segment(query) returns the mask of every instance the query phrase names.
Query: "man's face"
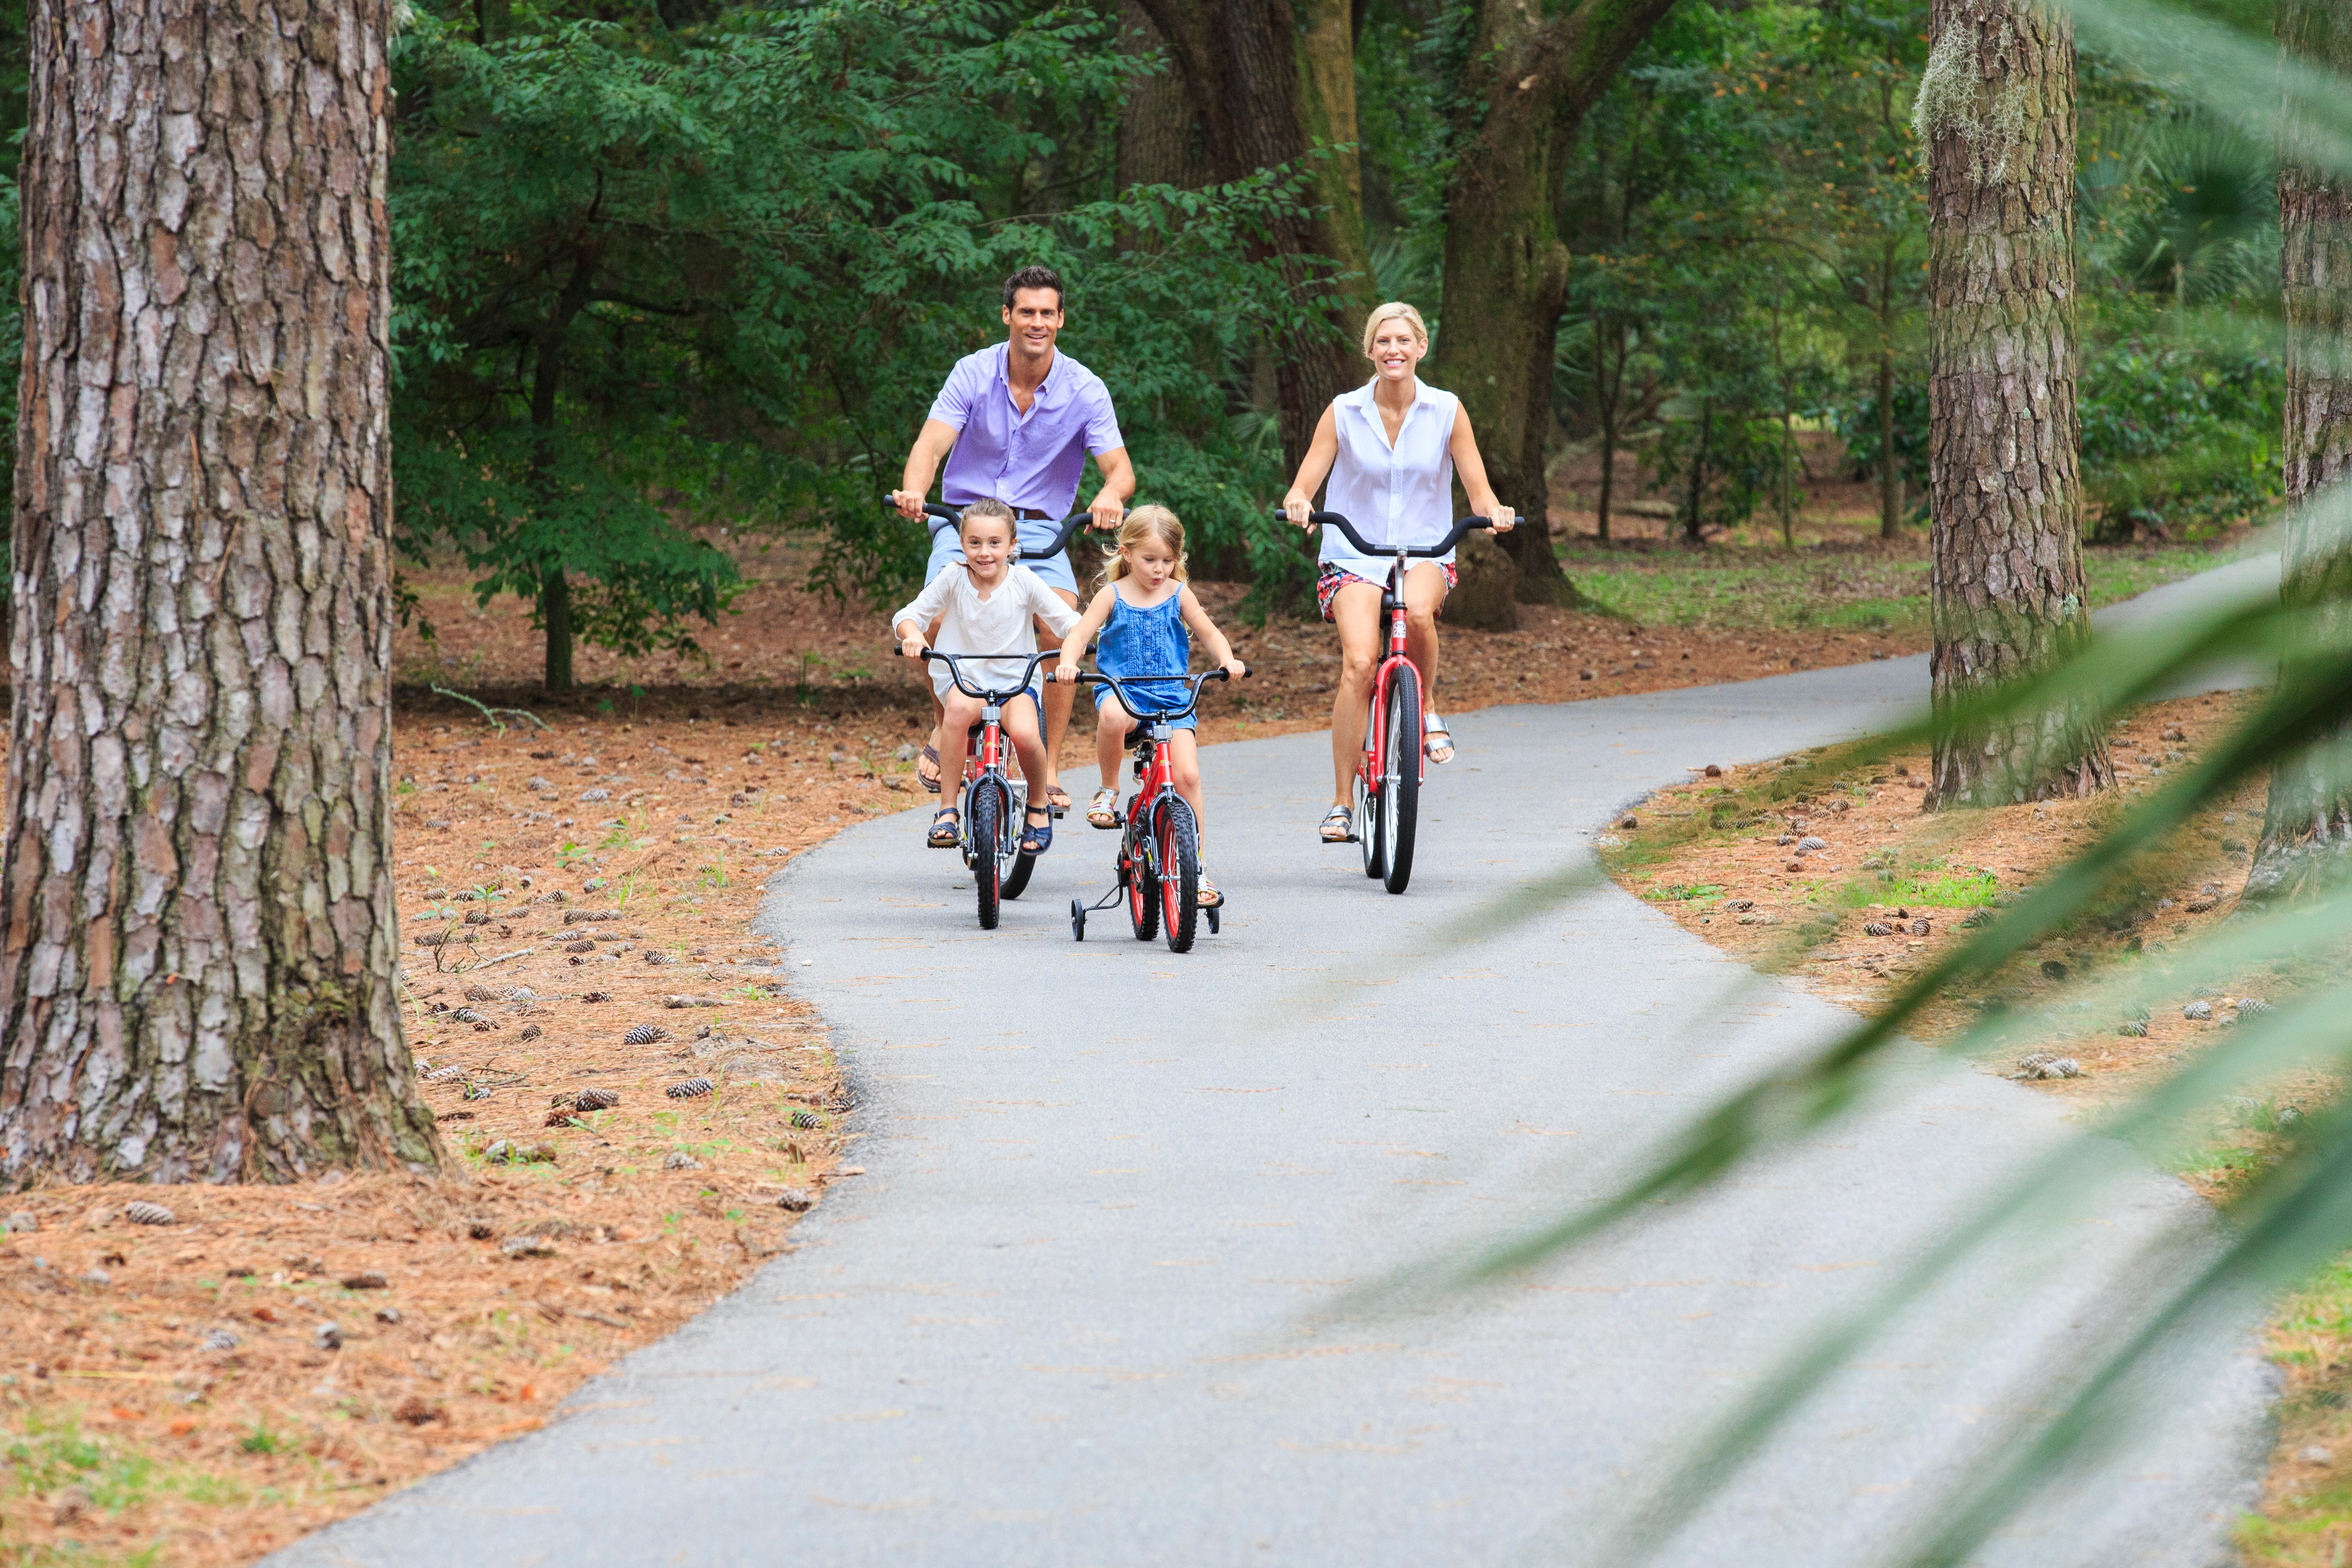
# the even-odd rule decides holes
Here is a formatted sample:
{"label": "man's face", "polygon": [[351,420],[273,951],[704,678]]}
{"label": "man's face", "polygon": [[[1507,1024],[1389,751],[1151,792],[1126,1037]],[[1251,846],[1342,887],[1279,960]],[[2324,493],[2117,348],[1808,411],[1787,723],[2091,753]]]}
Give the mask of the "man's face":
{"label": "man's face", "polygon": [[1030,354],[1041,357],[1052,349],[1064,320],[1058,290],[1047,288],[1016,289],[1013,304],[1003,311],[1003,319],[1010,329],[1013,344]]}

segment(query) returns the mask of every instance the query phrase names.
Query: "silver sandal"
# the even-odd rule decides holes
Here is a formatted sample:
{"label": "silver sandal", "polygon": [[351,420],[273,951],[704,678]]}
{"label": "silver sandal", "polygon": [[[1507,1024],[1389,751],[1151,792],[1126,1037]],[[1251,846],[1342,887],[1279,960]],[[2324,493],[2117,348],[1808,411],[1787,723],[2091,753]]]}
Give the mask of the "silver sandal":
{"label": "silver sandal", "polygon": [[1321,821],[1318,832],[1323,842],[1330,844],[1347,843],[1354,840],[1352,816],[1349,808],[1343,805],[1335,805]]}
{"label": "silver sandal", "polygon": [[[1423,713],[1424,752],[1431,762],[1441,765],[1453,760],[1455,751],[1449,731],[1439,715],[1433,711]],[[1447,754],[1442,758],[1434,754],[1441,745]]]}

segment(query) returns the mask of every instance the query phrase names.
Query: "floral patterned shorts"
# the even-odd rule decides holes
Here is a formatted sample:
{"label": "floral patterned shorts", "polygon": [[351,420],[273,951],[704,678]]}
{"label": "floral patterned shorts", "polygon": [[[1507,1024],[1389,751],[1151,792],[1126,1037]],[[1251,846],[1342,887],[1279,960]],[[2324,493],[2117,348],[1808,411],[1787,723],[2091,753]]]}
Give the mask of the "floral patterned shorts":
{"label": "floral patterned shorts", "polygon": [[[1377,588],[1383,585],[1347,571],[1337,563],[1326,563],[1320,568],[1316,586],[1316,595],[1321,618],[1328,623],[1334,621],[1333,604],[1338,590],[1350,583],[1365,583]],[[1458,584],[1458,570],[1454,563],[1441,563],[1449,594]]]}

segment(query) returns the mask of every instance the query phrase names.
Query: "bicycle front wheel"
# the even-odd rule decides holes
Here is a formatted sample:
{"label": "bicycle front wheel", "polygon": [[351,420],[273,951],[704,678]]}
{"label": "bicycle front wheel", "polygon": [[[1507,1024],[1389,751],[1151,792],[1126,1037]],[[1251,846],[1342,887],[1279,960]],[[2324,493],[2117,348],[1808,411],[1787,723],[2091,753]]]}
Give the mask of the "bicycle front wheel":
{"label": "bicycle front wheel", "polygon": [[1378,790],[1383,840],[1383,884],[1390,894],[1402,894],[1410,881],[1414,854],[1421,767],[1422,712],[1418,674],[1409,663],[1400,666],[1387,693],[1386,738]]}
{"label": "bicycle front wheel", "polygon": [[1158,846],[1160,874],[1160,902],[1167,943],[1171,952],[1185,952],[1193,945],[1198,914],[1198,875],[1197,826],[1189,804],[1179,796],[1167,799],[1159,816]]}
{"label": "bicycle front wheel", "polygon": [[980,928],[992,931],[999,925],[1002,861],[998,852],[1004,824],[1004,798],[991,780],[983,779],[972,786],[969,816],[970,861],[975,885]]}

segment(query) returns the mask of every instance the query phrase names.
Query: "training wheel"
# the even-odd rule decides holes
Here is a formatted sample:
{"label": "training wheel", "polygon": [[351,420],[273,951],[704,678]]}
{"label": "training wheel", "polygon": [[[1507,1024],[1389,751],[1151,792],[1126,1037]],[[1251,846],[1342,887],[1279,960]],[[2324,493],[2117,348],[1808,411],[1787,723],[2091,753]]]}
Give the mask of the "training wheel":
{"label": "training wheel", "polygon": [[1220,909],[1213,906],[1202,912],[1206,915],[1211,934],[1216,934],[1220,929]]}
{"label": "training wheel", "polygon": [[1086,922],[1087,911],[1083,900],[1074,898],[1071,902],[1071,924],[1075,940],[1082,942],[1085,938]]}

